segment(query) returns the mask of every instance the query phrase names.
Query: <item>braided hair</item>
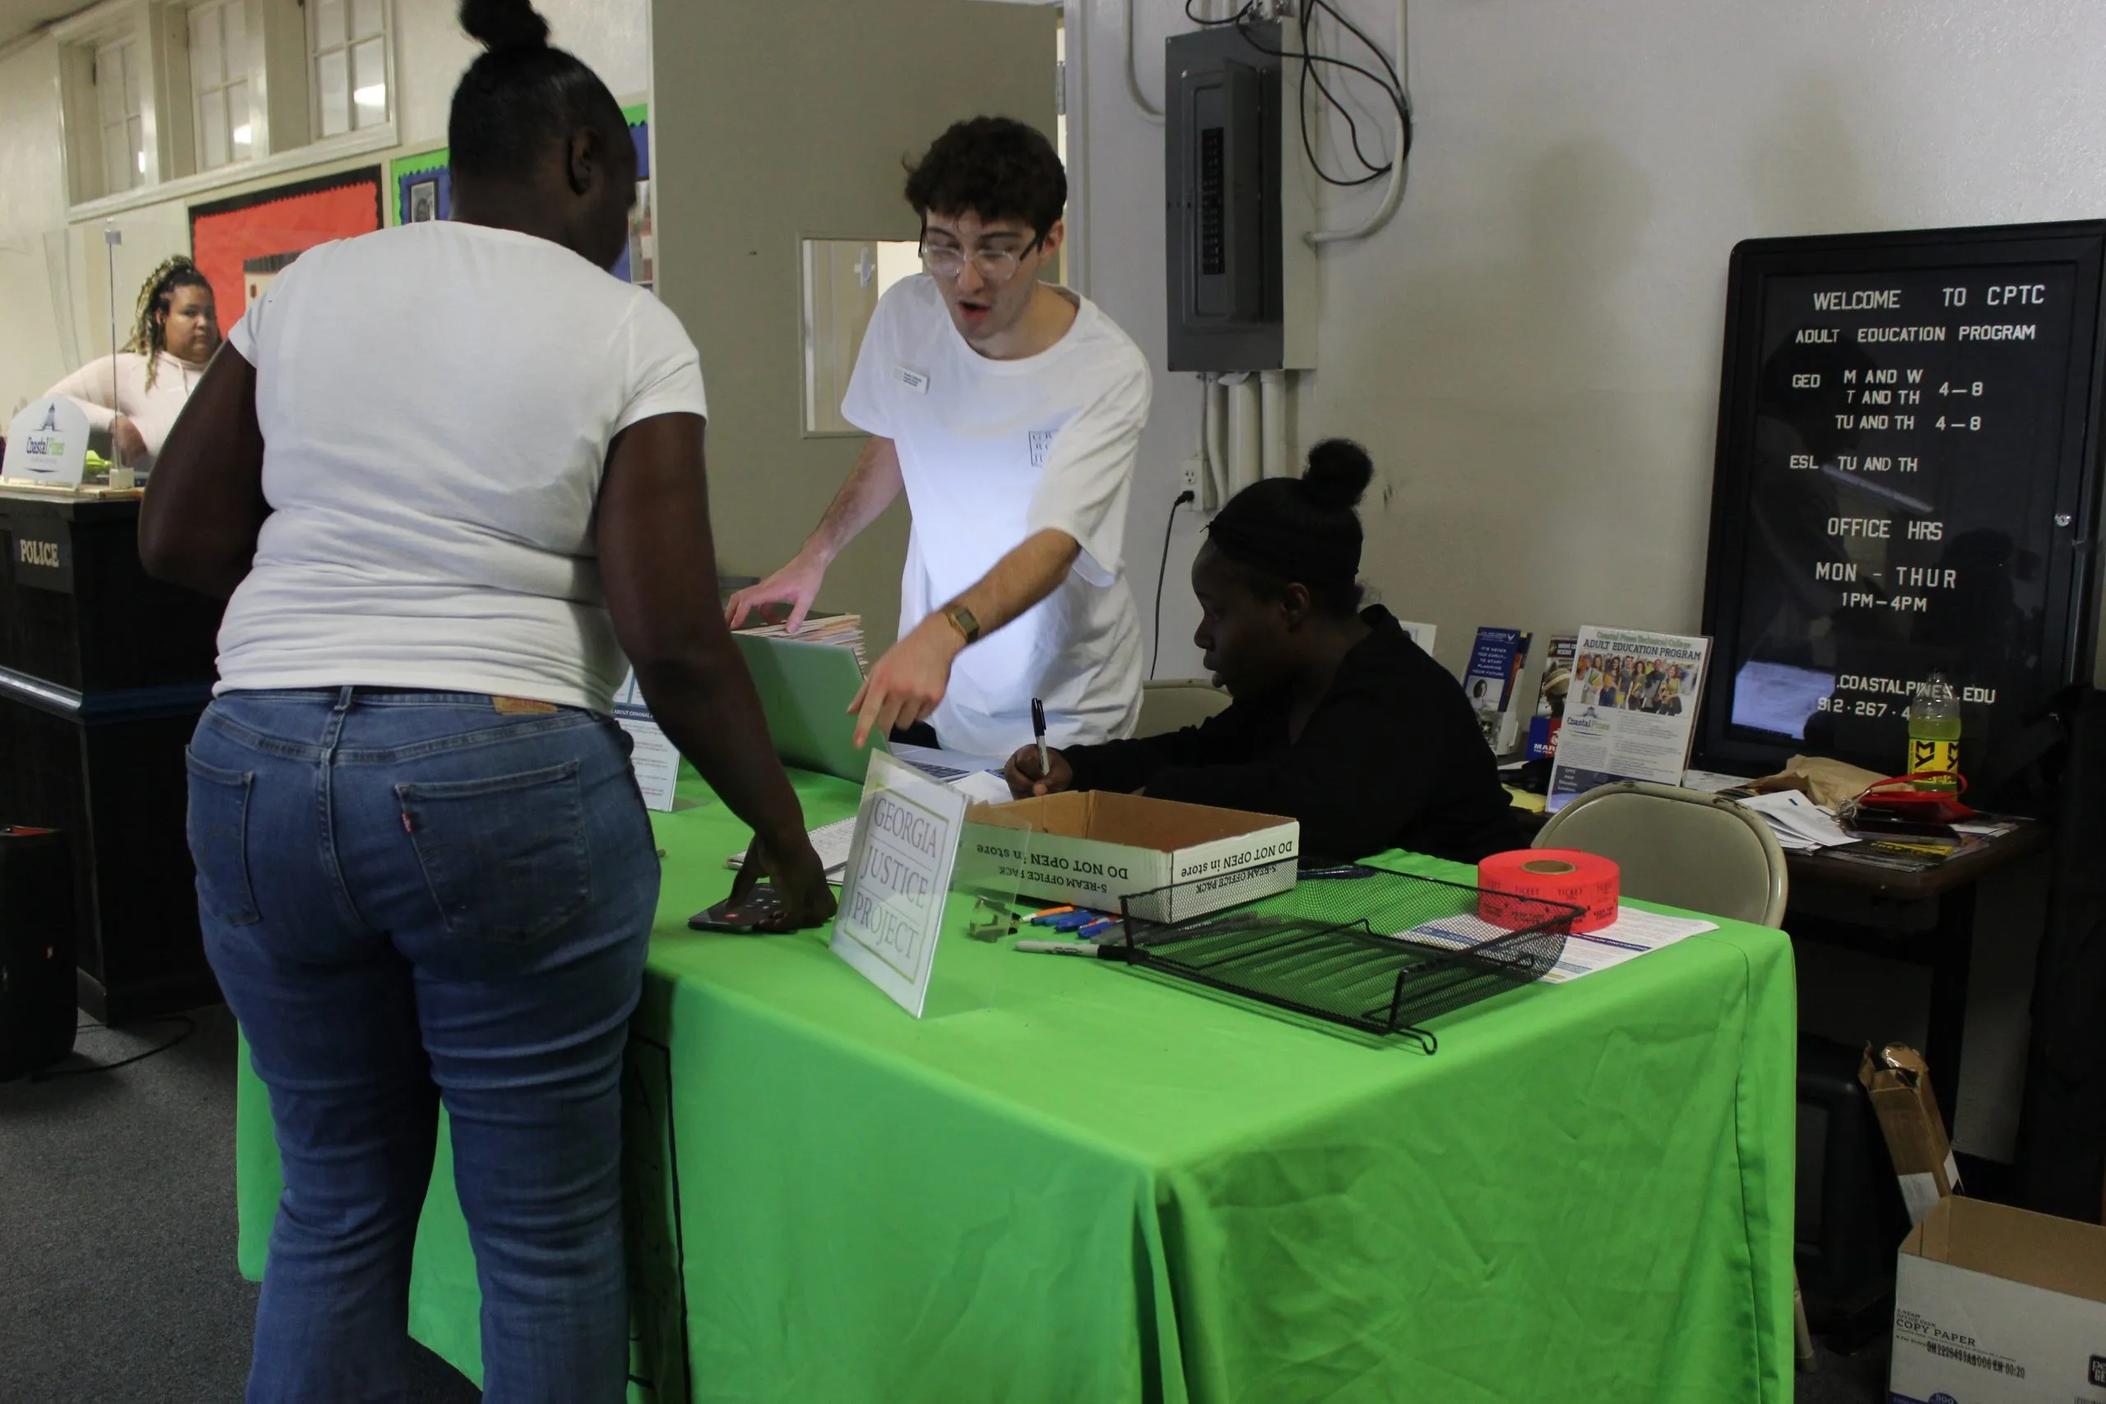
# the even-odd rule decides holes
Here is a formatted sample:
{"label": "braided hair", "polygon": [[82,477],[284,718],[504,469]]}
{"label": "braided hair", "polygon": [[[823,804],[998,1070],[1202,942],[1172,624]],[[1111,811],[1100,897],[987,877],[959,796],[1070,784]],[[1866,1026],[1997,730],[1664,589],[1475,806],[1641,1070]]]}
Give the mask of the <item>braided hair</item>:
{"label": "braided hair", "polygon": [[132,335],[122,349],[147,358],[145,385],[150,389],[156,381],[159,356],[165,345],[165,315],[172,309],[175,290],[184,287],[201,287],[210,292],[210,283],[189,256],[177,254],[165,260],[153,270],[140,289]]}

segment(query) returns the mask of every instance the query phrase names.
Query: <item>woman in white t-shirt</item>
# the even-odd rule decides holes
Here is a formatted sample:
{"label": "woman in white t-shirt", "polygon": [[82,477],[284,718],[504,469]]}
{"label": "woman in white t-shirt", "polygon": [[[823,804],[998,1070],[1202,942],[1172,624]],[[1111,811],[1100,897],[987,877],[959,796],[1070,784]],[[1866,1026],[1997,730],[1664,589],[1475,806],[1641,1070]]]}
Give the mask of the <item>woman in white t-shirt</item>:
{"label": "woman in white t-shirt", "polygon": [[176,254],[157,267],[141,287],[131,338],[119,354],[95,358],[47,390],[46,397],[68,397],[81,407],[93,432],[108,434],[115,462],[150,469],[190,394],[222,341],[212,288],[191,258]]}
{"label": "woman in white t-shirt", "polygon": [[624,1398],[628,1344],[621,1228],[619,1072],[659,893],[652,834],[609,703],[629,664],[661,725],[757,837],[741,886],[772,874],[787,906],[775,927],[821,922],[834,904],[715,598],[702,455],[705,404],[695,348],[655,298],[606,275],[624,247],[637,176],[631,139],[616,101],[523,0],[468,0],[461,23],[488,47],[459,82],[450,119],[454,222],[414,224],[308,250],[244,316],[167,442],[141,517],[140,548],[152,573],[230,599],[219,641],[220,686],[189,747],[189,831],[207,951],[267,1086],[284,1177],[257,1323],[249,1400],[387,1399],[401,1395],[411,1255],[442,1101],[449,1115],[456,1186],[479,1266],[486,1398],[581,1403]]}

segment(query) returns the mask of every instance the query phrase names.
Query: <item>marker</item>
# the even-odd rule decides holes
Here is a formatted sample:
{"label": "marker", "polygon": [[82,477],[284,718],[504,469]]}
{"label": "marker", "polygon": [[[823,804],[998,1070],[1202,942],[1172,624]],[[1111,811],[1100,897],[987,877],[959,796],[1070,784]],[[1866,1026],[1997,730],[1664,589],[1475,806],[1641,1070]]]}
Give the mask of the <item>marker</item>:
{"label": "marker", "polygon": [[1021,952],[1077,956],[1099,957],[1106,948],[1082,942],[1021,940],[1016,943],[1015,949]]}
{"label": "marker", "polygon": [[1074,934],[1085,940],[1093,940],[1099,934],[1106,931],[1116,924],[1116,919],[1106,916],[1097,919],[1076,930]]}
{"label": "marker", "polygon": [[1034,732],[1040,764],[1040,781],[1050,781],[1050,763],[1046,737],[1046,720],[1043,702],[1037,698],[1032,698],[1031,709]]}
{"label": "marker", "polygon": [[1100,914],[1085,910],[1078,910],[1041,924],[1059,932],[1071,933],[1100,920]]}
{"label": "marker", "polygon": [[1053,918],[1065,915],[1073,912],[1077,909],[1072,904],[1052,907],[1034,913],[1025,919],[1026,924],[1042,924]]}

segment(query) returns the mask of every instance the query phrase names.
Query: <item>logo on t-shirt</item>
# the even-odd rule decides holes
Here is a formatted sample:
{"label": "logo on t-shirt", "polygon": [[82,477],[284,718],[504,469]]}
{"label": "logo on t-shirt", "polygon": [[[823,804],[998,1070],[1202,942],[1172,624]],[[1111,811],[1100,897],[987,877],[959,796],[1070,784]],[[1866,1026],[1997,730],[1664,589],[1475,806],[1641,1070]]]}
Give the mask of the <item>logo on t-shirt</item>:
{"label": "logo on t-shirt", "polygon": [[1044,467],[1056,430],[1028,430],[1029,458],[1031,467],[1035,469]]}
{"label": "logo on t-shirt", "polygon": [[926,394],[929,386],[929,375],[900,364],[895,369],[895,374],[902,384],[916,393]]}

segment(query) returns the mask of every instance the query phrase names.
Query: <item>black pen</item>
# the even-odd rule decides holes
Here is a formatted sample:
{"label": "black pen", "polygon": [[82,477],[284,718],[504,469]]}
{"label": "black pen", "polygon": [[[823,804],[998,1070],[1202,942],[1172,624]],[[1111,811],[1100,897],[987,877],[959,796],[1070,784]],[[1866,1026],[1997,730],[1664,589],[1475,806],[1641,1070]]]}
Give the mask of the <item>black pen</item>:
{"label": "black pen", "polygon": [[1046,722],[1044,706],[1042,700],[1033,697],[1031,704],[1032,721],[1040,765],[1040,780],[1050,781],[1050,766],[1048,749],[1046,739]]}

